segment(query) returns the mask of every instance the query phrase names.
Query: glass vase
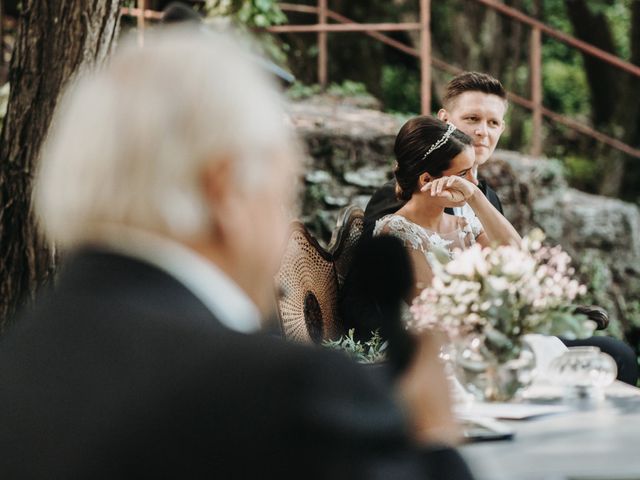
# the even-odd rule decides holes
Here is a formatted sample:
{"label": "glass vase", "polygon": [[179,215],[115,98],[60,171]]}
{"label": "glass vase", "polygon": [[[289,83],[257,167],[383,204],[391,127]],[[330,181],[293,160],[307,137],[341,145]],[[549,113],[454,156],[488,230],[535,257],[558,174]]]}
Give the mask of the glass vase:
{"label": "glass vase", "polygon": [[614,360],[608,355],[600,351],[599,347],[586,346],[584,347],[570,347],[567,352],[552,361],[549,370],[549,380],[554,384],[564,386],[567,392],[566,396],[570,398],[602,398],[604,394],[604,388],[613,383],[617,375],[617,366]]}
{"label": "glass vase", "polygon": [[462,386],[478,400],[489,402],[506,402],[512,400],[524,388],[532,382],[535,358],[530,348],[523,342],[516,344],[515,349],[518,353],[515,357],[501,359],[487,348],[484,337],[479,334],[473,334],[460,339],[456,344],[456,374]]}

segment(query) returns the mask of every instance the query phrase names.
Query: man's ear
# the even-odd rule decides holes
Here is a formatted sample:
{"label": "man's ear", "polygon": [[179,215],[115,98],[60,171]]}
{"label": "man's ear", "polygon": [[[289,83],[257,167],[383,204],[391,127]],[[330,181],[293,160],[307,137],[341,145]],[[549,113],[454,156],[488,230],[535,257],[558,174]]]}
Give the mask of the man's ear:
{"label": "man's ear", "polygon": [[235,174],[234,166],[229,157],[224,157],[206,165],[202,170],[201,175],[202,189],[206,204],[211,217],[212,227],[217,237],[224,237],[228,235],[226,223],[235,216],[236,212],[234,212],[237,183],[234,178]]}
{"label": "man's ear", "polygon": [[233,172],[232,165],[230,161],[225,157],[207,163],[203,168],[201,174],[202,185],[204,196],[210,204],[216,204],[220,203],[227,198],[228,192],[233,184],[231,176]]}
{"label": "man's ear", "polygon": [[446,109],[442,108],[437,112],[437,116],[441,121],[446,122],[449,120],[449,115]]}

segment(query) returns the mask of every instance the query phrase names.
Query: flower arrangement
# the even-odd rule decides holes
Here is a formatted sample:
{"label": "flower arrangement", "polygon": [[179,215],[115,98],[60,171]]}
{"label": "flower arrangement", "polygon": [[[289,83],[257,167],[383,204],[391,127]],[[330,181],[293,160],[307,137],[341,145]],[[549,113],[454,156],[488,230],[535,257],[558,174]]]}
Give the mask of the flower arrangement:
{"label": "flower arrangement", "polygon": [[545,236],[538,229],[524,239],[521,246],[503,246],[495,248],[483,248],[477,244],[466,250],[460,252],[449,262],[438,255],[432,263],[434,278],[431,286],[423,290],[411,307],[412,318],[407,326],[413,330],[436,329],[444,331],[453,340],[473,334],[482,336],[486,347],[501,363],[514,358],[520,354],[522,336],[529,333],[537,333],[574,338],[590,336],[596,325],[584,316],[574,314],[572,303],[576,298],[586,293],[586,287],[570,277],[574,274],[569,255],[558,246],[550,247],[541,244]]}

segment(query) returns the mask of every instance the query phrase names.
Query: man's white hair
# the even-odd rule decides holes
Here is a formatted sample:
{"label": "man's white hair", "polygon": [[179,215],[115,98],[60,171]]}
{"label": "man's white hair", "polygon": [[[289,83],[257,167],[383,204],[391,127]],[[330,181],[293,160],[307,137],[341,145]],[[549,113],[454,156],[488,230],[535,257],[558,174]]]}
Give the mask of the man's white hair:
{"label": "man's white hair", "polygon": [[232,158],[237,166],[238,188],[252,188],[267,177],[272,159],[291,145],[291,133],[286,125],[280,96],[243,49],[233,40],[221,34],[166,27],[146,35],[144,48],[138,48],[131,40],[123,45],[104,69],[81,77],[67,90],[56,113],[41,155],[41,161],[34,188],[34,208],[44,232],[51,241],[66,247],[99,240],[101,227],[112,224],[136,227],[179,238],[188,238],[205,232],[216,213],[204,200],[201,174],[204,167],[222,158]]}

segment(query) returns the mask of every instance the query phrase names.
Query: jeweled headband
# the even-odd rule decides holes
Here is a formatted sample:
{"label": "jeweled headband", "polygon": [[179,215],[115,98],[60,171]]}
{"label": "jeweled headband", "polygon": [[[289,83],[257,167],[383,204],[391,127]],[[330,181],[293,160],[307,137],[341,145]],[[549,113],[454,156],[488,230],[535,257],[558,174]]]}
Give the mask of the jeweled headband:
{"label": "jeweled headband", "polygon": [[434,151],[440,148],[447,143],[449,138],[456,129],[456,128],[453,124],[449,123],[446,131],[440,139],[432,145],[431,145],[422,158],[423,160]]}

